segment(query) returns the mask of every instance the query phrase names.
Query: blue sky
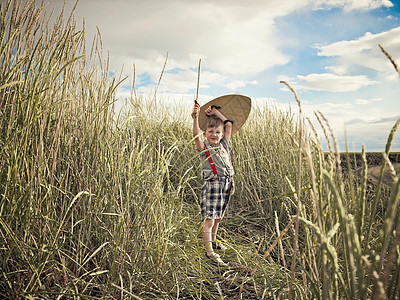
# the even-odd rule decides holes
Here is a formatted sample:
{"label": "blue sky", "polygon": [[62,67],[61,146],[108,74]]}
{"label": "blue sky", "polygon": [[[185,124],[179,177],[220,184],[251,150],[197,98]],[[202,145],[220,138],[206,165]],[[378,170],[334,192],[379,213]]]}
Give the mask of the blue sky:
{"label": "blue sky", "polygon": [[[251,97],[257,105],[272,104],[285,109],[296,105],[293,95],[278,81],[285,80],[296,90],[302,103],[305,116],[310,118],[318,128],[313,111],[321,111],[329,121],[340,144],[341,150],[345,150],[345,131],[350,150],[360,151],[361,145],[365,144],[367,151],[383,151],[391,128],[400,116],[400,77],[378,47],[380,43],[400,65],[400,6],[393,0],[298,0],[294,1],[262,0],[247,1],[235,0],[168,0],[80,0],[75,11],[75,17],[79,25],[85,19],[88,41],[96,32],[98,27],[102,35],[103,48],[110,51],[110,69],[118,73],[124,65],[124,72],[131,83],[134,63],[136,70],[136,92],[148,96],[152,94],[157,83],[168,51],[168,62],[156,97],[167,104],[185,106],[190,110],[196,91],[198,60],[202,59],[202,70],[200,80],[200,103],[225,94],[238,93]],[[47,8],[59,10],[64,0],[52,0]],[[128,86],[123,86],[117,94],[121,99],[130,95]],[[397,133],[392,151],[400,151],[400,135]],[[67,12],[73,5],[72,1],[66,6]]]}

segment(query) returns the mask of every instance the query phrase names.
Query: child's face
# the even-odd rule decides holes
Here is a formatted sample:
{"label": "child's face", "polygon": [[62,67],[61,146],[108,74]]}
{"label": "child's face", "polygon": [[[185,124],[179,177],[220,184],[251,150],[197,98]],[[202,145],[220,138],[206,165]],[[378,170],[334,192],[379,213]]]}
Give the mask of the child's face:
{"label": "child's face", "polygon": [[224,126],[221,124],[220,126],[214,127],[207,127],[206,132],[205,130],[204,135],[207,140],[209,144],[214,145],[219,144],[224,135]]}

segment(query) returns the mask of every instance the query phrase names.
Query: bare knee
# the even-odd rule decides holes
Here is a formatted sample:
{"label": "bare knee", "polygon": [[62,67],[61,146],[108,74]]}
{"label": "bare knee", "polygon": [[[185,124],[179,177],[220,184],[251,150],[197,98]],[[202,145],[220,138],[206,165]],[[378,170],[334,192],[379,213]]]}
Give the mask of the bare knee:
{"label": "bare knee", "polygon": [[202,231],[206,231],[207,229],[210,230],[214,225],[214,219],[207,219],[204,221],[203,228],[204,230]]}

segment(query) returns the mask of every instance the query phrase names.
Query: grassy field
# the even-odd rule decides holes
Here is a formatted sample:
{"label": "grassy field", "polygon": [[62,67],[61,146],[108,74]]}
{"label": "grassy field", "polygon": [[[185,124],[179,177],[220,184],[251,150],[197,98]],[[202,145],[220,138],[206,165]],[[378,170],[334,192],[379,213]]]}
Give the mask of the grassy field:
{"label": "grassy field", "polygon": [[[201,184],[200,163],[191,134],[190,107],[185,107],[180,111],[162,106],[156,96],[137,97],[132,86],[132,94],[121,111],[115,111],[116,91],[123,78],[109,77],[108,59],[103,56],[100,35],[88,42],[83,31],[77,30],[73,18],[64,23],[61,18],[50,28],[40,8],[20,6],[20,1],[2,1],[0,13],[0,216],[0,298],[12,299],[224,299],[400,299],[400,224],[399,207],[400,187],[399,178],[389,158],[393,137],[400,124],[400,119],[392,126],[380,165],[390,167],[393,184],[387,189],[380,180],[372,187],[367,184],[368,165],[365,151],[358,156],[359,173],[352,171],[351,158],[344,173],[342,157],[328,122],[320,112],[315,113],[324,134],[321,138],[301,113],[301,101],[292,89],[300,111],[284,112],[274,107],[254,111],[245,125],[234,137],[232,159],[236,172],[235,179],[237,189],[221,227],[219,237],[228,248],[222,255],[230,267],[219,267],[204,259],[198,201]],[[323,138],[331,150],[326,154],[319,143]]]}

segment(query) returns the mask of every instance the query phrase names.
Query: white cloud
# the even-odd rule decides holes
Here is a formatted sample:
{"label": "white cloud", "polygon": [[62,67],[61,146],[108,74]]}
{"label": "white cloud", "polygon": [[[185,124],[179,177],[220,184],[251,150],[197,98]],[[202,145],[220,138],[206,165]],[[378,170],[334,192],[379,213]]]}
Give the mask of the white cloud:
{"label": "white cloud", "polygon": [[363,36],[355,40],[343,41],[336,42],[328,45],[316,45],[316,48],[319,50],[318,55],[328,57],[337,57],[337,58],[341,65],[347,65],[349,70],[355,66],[367,68],[384,73],[393,73],[393,68],[388,60],[379,48],[379,44],[395,59],[400,59],[400,26],[391,30],[377,34],[372,34],[368,32]]}
{"label": "white cloud", "polygon": [[247,84],[243,81],[239,80],[235,80],[235,81],[230,82],[227,86],[228,89],[232,90],[236,90],[238,88],[247,86],[245,85]]}
{"label": "white cloud", "polygon": [[258,83],[257,81],[249,81],[237,80],[233,80],[235,81],[231,81],[226,87],[231,90],[237,90],[238,88],[245,87],[250,84],[250,85],[254,85]]}
{"label": "white cloud", "polygon": [[393,5],[392,1],[386,0],[315,0],[313,1],[312,1],[316,7],[343,7],[344,11],[359,10],[370,10],[375,9],[381,7],[392,7]]}
{"label": "white cloud", "polygon": [[[166,52],[173,56],[174,60],[169,60],[167,68],[180,68],[187,69],[195,67],[199,58],[202,58],[205,68],[223,74],[255,74],[272,67],[288,63],[290,58],[281,51],[281,37],[276,35],[275,18],[288,15],[294,11],[307,7],[321,8],[340,7],[347,9],[371,9],[383,6],[392,6],[391,2],[387,0],[297,0],[289,5],[282,5],[282,0],[259,0],[248,2],[233,0],[212,1],[152,0],[142,1],[120,0],[113,1],[103,0],[81,0],[74,13],[79,25],[84,17],[89,37],[97,32],[96,25],[100,29],[105,50],[111,50],[111,70],[118,71],[124,63],[125,68],[132,68],[132,63],[136,64],[136,71],[140,73],[147,72],[153,80],[157,80]],[[59,11],[65,0],[56,0],[49,3],[49,9],[56,7]],[[73,1],[66,3],[67,9],[73,5]]]}
{"label": "white cloud", "polygon": [[358,1],[351,0],[347,0],[349,1],[345,1],[345,7],[344,5],[345,10],[352,10],[356,9],[369,10],[375,9],[383,6],[386,7],[392,7],[393,5],[392,1],[386,0],[373,0],[375,1],[367,0],[356,0]]}
{"label": "white cloud", "polygon": [[344,75],[348,73],[348,67],[344,65],[339,65],[337,66],[329,66],[325,67],[325,69],[331,71],[336,74],[339,75]]}
{"label": "white cloud", "polygon": [[[195,67],[199,58],[203,58],[204,65],[208,68],[223,73],[243,74],[256,73],[271,67],[288,63],[288,58],[278,50],[279,40],[274,35],[274,18],[288,13],[294,8],[279,5],[280,1],[271,1],[266,4],[261,1],[256,1],[251,5],[237,1],[213,2],[201,1],[183,2],[179,0],[167,1],[112,1],[86,0],[79,3],[76,13],[77,17],[85,17],[87,30],[93,33],[96,25],[100,28],[105,48],[110,50],[114,58],[111,67],[117,70],[128,57],[137,64],[137,71],[141,67],[147,71],[150,64],[155,65],[158,57],[163,57],[167,51],[176,58],[175,62],[185,68]],[[306,1],[300,1],[294,7],[302,6]],[[156,75],[149,71],[152,77]]]}
{"label": "white cloud", "polygon": [[[314,46],[319,50],[318,56],[325,57],[335,57],[338,64],[325,67],[325,69],[333,73],[314,73],[303,76],[298,75],[298,82],[292,80],[292,84],[301,89],[334,92],[345,92],[356,91],[367,86],[377,84],[382,80],[399,80],[390,62],[377,45],[381,44],[385,49],[395,60],[400,57],[400,26],[391,30],[377,34],[366,33],[364,36],[354,40],[336,42],[328,45],[318,45]],[[360,72],[367,74],[367,70],[374,71],[377,75],[372,74],[372,76],[376,76],[378,80],[372,80],[366,75],[358,75]]]}
{"label": "white cloud", "polygon": [[337,92],[341,92],[356,91],[362,87],[378,83],[370,80],[365,75],[351,76],[341,76],[329,73],[315,74],[316,73],[305,76],[298,75],[298,79],[300,80],[301,87],[302,89],[322,91]]}
{"label": "white cloud", "polygon": [[356,98],[355,103],[361,105],[366,105],[370,103],[371,102],[370,100],[362,99],[357,99]]}

